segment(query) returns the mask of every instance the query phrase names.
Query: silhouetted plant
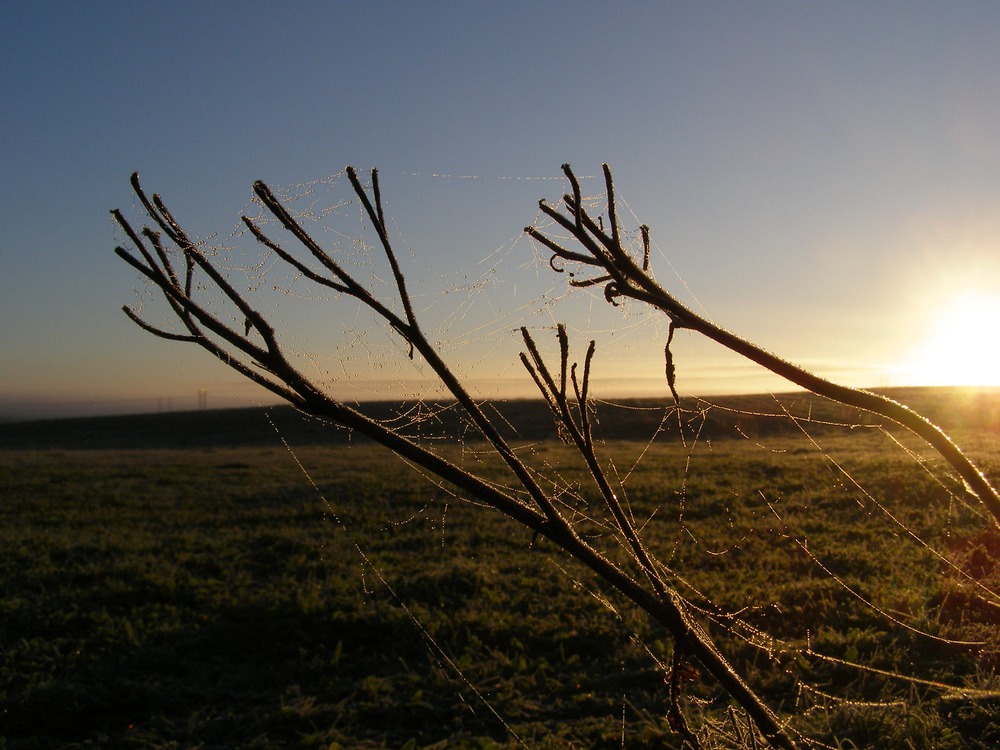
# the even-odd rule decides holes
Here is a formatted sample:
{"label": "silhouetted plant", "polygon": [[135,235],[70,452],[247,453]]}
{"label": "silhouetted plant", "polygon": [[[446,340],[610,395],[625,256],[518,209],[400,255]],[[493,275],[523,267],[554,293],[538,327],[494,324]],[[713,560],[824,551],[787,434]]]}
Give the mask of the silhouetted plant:
{"label": "silhouetted plant", "polygon": [[971,493],[985,506],[996,522],[1000,526],[1000,494],[944,431],[929,420],[900,403],[883,395],[834,383],[780,358],[698,315],[661,287],[649,270],[649,227],[642,225],[643,253],[639,263],[629,255],[622,243],[616,212],[613,179],[608,165],[603,165],[606,186],[610,233],[603,228],[603,221],[590,216],[583,204],[579,182],[568,163],[563,168],[573,191],[563,196],[564,214],[541,199],[539,208],[570,234],[580,245],[583,252],[569,250],[535,227],[526,227],[525,232],[553,252],[551,267],[558,272],[563,272],[554,262],[556,258],[596,269],[598,275],[585,279],[571,278],[570,286],[583,287],[603,284],[607,301],[615,305],[620,298],[639,300],[661,311],[669,318],[669,332],[665,351],[667,380],[676,401],[675,372],[670,346],[675,329],[689,329],[703,335],[792,383],[823,397],[884,417],[912,431],[941,454],[963,479]]}
{"label": "silhouetted plant", "polygon": [[[605,471],[593,435],[590,388],[595,342],[591,341],[581,363],[571,362],[569,337],[564,326],[557,326],[558,360],[549,364],[526,327],[519,330],[525,347],[520,358],[547,405],[564,441],[573,446],[585,463],[610,520],[613,537],[628,553],[628,564],[619,563],[612,547],[602,548],[578,533],[572,511],[556,491],[539,479],[540,470],[525,463],[478,401],[470,394],[421,327],[387,229],[377,171],[372,169],[370,189],[366,189],[350,166],[345,173],[375,231],[392,274],[397,300],[380,299],[338,260],[323,249],[262,181],[254,183],[254,191],[266,210],[306,249],[320,270],[302,260],[264,231],[259,221],[242,217],[251,235],[304,278],[359,302],[388,324],[408,346],[410,357],[422,357],[509,471],[515,486],[511,490],[452,462],[391,425],[377,421],[351,405],[332,397],[292,362],[268,318],[230,283],[210,256],[183,230],[158,195],[148,197],[133,174],[132,187],[155,228],[134,229],[118,209],[112,213],[133,247],[116,247],[116,253],[157,287],[184,330],[176,332],[153,326],[129,306],[122,309],[137,325],[160,338],[196,344],[238,372],[308,414],[355,430],[556,544],[668,630],[674,641],[672,663],[664,675],[669,691],[668,721],[694,749],[702,746],[684,711],[685,674],[691,661],[701,665],[743,710],[772,748],[794,748],[796,741],[787,727],[726,660],[699,621],[699,613],[678,591],[664,565],[653,556],[621,498],[621,485]],[[573,191],[562,198],[566,214],[542,201],[540,208],[581,246],[573,251],[539,229],[528,227],[527,233],[553,253],[552,269],[561,271],[556,262],[569,262],[593,269],[596,275],[586,279],[572,277],[572,287],[603,285],[608,302],[628,297],[662,310],[671,320],[665,354],[668,383],[676,398],[670,340],[678,327],[697,331],[808,390],[898,421],[924,438],[944,455],[994,517],[1000,517],[1000,499],[991,485],[942,431],[902,405],[875,394],[844,388],[805,372],[695,315],[659,286],[649,267],[649,230],[642,226],[643,258],[633,259],[621,243],[611,174],[605,165],[608,227],[585,211],[576,177],[568,165],[563,168]],[[197,278],[204,277],[221,292],[237,312],[230,323],[204,303]],[[743,740],[748,747],[757,745],[751,732]]]}

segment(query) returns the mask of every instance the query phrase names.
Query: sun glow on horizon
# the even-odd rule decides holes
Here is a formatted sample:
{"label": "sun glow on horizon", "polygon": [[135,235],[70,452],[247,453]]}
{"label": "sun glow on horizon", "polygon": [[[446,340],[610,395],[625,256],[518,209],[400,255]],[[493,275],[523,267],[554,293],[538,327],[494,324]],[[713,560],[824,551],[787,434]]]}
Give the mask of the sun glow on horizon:
{"label": "sun glow on horizon", "polygon": [[943,306],[933,320],[923,340],[899,368],[899,374],[913,385],[944,386],[1000,386],[1000,294],[968,293],[955,298],[951,303]]}

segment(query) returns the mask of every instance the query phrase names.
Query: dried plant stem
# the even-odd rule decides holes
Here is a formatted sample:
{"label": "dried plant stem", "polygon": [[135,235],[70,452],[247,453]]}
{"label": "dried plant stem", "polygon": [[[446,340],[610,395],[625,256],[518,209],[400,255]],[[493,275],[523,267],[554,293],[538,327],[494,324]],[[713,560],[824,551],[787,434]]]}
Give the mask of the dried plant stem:
{"label": "dried plant stem", "polygon": [[[603,165],[611,230],[606,232],[601,221],[593,219],[583,205],[579,183],[569,164],[562,167],[573,191],[563,196],[566,215],[544,201],[539,202],[540,209],[571,235],[586,252],[570,250],[532,226],[524,230],[553,253],[550,266],[559,272],[563,269],[555,265],[555,258],[594,267],[599,275],[590,279],[573,279],[570,283],[575,286],[605,285],[605,297],[614,305],[619,298],[631,298],[659,309],[669,317],[672,329],[681,328],[697,332],[798,386],[831,400],[881,416],[910,430],[934,448],[955,470],[971,493],[984,505],[996,524],[1000,527],[1000,495],[983,474],[941,428],[904,405],[883,395],[838,384],[814,374],[777,356],[698,315],[661,287],[649,270],[649,228],[641,226],[644,247],[642,265],[638,265],[621,244],[615,209],[614,183],[608,165]],[[673,374],[674,364],[667,345],[668,382],[675,397]]]}
{"label": "dried plant stem", "polygon": [[[376,232],[391,270],[401,313],[373,294],[314,240],[261,181],[253,189],[264,206],[323,269],[316,271],[263,231],[256,221],[243,216],[243,222],[255,239],[306,278],[362,303],[392,327],[410,347],[410,356],[421,356],[464,410],[469,419],[506,466],[514,480],[515,490],[508,490],[449,461],[410,438],[330,396],[294,366],[284,352],[277,333],[264,315],[244,298],[181,227],[157,195],[148,198],[134,174],[131,185],[155,227],[136,232],[119,210],[112,214],[134,248],[116,247],[115,252],[160,290],[184,332],[172,332],[150,324],[131,308],[123,308],[128,317],[149,333],[168,340],[196,344],[238,372],[289,402],[301,411],[355,430],[552,542],[633,603],[672,635],[677,651],[697,660],[754,722],[773,747],[789,750],[796,745],[774,714],[735,671],[694,618],[686,601],[662,576],[663,567],[650,555],[597,455],[591,429],[588,394],[594,342],[589,347],[582,376],[569,363],[569,343],[564,326],[559,326],[560,366],[557,383],[527,330],[521,330],[527,351],[521,357],[557,421],[583,459],[639,575],[634,575],[581,537],[559,509],[556,498],[545,491],[427,338],[417,320],[402,270],[393,251],[384,217],[377,171],[372,171],[370,196],[350,166],[346,174]],[[202,287],[192,279],[202,274],[239,314],[240,324],[229,324],[196,297]],[[165,236],[185,262],[179,273],[162,241]],[[588,216],[578,211],[575,226],[583,234]],[[606,251],[610,267],[621,261],[618,251]],[[628,276],[608,271],[615,284],[627,283]],[[675,685],[670,712],[679,713],[678,692]],[[617,230],[613,228],[612,245],[618,243]]]}

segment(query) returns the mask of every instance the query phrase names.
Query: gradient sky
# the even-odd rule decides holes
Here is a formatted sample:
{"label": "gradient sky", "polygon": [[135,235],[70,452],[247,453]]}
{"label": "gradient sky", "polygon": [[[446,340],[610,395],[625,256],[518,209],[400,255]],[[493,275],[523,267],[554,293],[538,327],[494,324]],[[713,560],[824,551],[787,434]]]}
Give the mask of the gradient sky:
{"label": "gradient sky", "polygon": [[[928,341],[948,341],[952,328],[934,333],[971,291],[991,305],[1000,291],[1000,3],[476,3],[204,3],[4,3],[0,37],[0,228],[2,343],[0,351],[0,415],[87,414],[193,407],[200,388],[214,407],[250,404],[261,395],[194,347],[158,341],[131,324],[119,310],[143,284],[111,251],[123,239],[109,219],[108,209],[136,210],[127,179],[134,169],[194,234],[227,238],[246,208],[254,179],[283,188],[336,174],[347,164],[379,168],[389,211],[404,238],[402,260],[413,272],[432,323],[458,342],[447,353],[484,394],[517,379],[515,327],[569,321],[579,352],[595,334],[608,391],[646,388],[662,394],[662,323],[635,309],[624,318],[587,296],[539,307],[539,295],[564,289],[519,232],[535,220],[537,198],[558,199],[562,162],[589,176],[609,162],[627,207],[653,230],[659,279],[715,321],[777,353],[851,385],[874,386],[931,382],[928,372],[903,368]],[[305,313],[286,313],[302,350],[363,380],[353,397],[407,396],[408,372],[389,363],[399,348],[381,349],[380,330],[366,335],[367,349],[354,349],[330,331],[357,323],[354,308],[323,300]],[[686,394],[782,387],[684,337],[675,346],[680,389]],[[979,338],[995,349],[997,319]],[[600,181],[586,180],[585,191],[599,193]]]}

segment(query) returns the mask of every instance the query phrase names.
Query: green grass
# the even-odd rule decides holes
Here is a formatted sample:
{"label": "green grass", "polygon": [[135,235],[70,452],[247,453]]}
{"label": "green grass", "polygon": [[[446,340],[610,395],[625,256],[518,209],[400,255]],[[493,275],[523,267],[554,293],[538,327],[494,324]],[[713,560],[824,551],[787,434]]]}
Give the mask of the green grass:
{"label": "green grass", "polygon": [[[295,448],[318,491],[283,447],[134,450],[8,450],[0,453],[0,584],[0,733],[9,748],[486,747],[541,747],[652,747],[681,747],[665,719],[667,693],[656,659],[670,659],[671,640],[546,543],[497,515],[435,487],[374,445],[340,443]],[[760,692],[804,733],[842,747],[987,748],[1000,742],[997,698],[956,699],[941,688],[886,678],[811,656],[807,650],[932,682],[996,689],[997,611],[969,594],[917,536],[996,589],[995,546],[982,519],[953,499],[935,461],[925,470],[875,430],[843,430],[818,437],[827,455],[793,434],[656,444],[636,463],[646,444],[619,439],[605,447],[625,481],[633,513],[686,596],[706,609],[705,625]],[[686,687],[691,714],[733,728],[717,687],[701,676]],[[535,464],[554,466],[568,485],[585,479],[565,445],[545,440],[523,448]],[[994,481],[1000,474],[1000,441],[978,430],[962,436]],[[446,445],[441,449],[468,465],[479,465],[479,446]],[[944,639],[981,639],[988,645],[974,648],[916,635],[907,625]],[[759,629],[759,648],[733,635],[735,613],[745,636]],[[580,524],[599,546],[610,542],[601,526]],[[834,459],[872,494],[867,498],[831,463]],[[879,612],[863,605],[851,591],[875,603]],[[897,699],[906,707],[870,705]],[[902,523],[891,523],[874,499]]]}

